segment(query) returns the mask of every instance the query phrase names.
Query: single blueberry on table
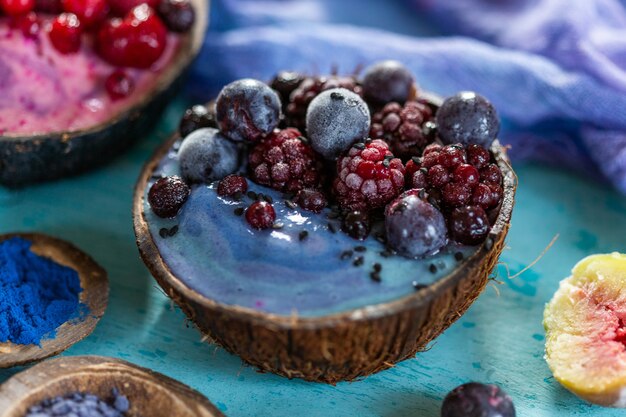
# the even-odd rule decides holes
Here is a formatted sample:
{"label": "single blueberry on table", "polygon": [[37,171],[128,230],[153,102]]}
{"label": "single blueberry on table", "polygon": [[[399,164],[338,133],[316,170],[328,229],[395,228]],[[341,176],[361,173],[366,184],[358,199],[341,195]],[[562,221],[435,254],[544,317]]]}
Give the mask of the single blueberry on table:
{"label": "single blueberry on table", "polygon": [[439,136],[445,144],[460,143],[464,145],[476,144],[488,149],[497,136],[500,126],[499,118],[493,105],[484,97],[474,92],[461,92],[446,99],[436,113],[436,119]]}
{"label": "single blueberry on table", "polygon": [[362,82],[364,96],[367,101],[376,104],[385,104],[391,102],[405,103],[415,92],[415,82],[411,71],[398,61],[388,60],[373,64],[365,70]]}
{"label": "single blueberry on table", "polygon": [[515,417],[516,414],[514,406],[510,397],[496,385],[489,385],[473,382],[459,386],[451,391],[444,399],[441,412],[441,417]]}
{"label": "single blueberry on table", "polygon": [[221,179],[227,175],[231,174],[238,169],[240,160],[239,155],[239,150],[236,144],[230,141],[221,134],[217,129],[211,128],[202,128],[193,132],[184,139],[179,150],[178,154],[181,172],[186,180],[192,183],[209,183],[215,180]]}
{"label": "single blueberry on table", "polygon": [[356,142],[364,140],[368,135],[370,127],[370,113],[367,105],[360,96],[344,88],[337,88],[323,91],[313,99],[308,107],[306,119],[306,129],[312,148],[326,159],[331,160],[335,159],[348,149]]}
{"label": "single blueberry on table", "polygon": [[234,141],[257,141],[272,132],[277,126],[280,121],[282,104],[278,95],[272,88],[260,81],[252,79],[241,79],[228,84],[221,90],[216,102],[216,114],[219,127],[221,131],[225,136]]}

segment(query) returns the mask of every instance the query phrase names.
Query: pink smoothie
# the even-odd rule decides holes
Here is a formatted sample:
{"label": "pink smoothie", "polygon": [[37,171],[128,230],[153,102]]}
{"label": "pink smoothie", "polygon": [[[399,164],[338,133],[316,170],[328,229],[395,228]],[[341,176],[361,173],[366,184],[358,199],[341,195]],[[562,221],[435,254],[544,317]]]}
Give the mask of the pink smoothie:
{"label": "pink smoothie", "polygon": [[163,70],[172,62],[180,42],[179,36],[169,34],[165,52],[152,68],[145,70],[127,69],[128,74],[134,79],[135,89],[129,97],[118,100],[111,100],[104,88],[104,81],[115,69],[96,55],[91,46],[84,42],[80,51],[74,54],[62,55],[52,46],[43,27],[36,39],[25,38],[19,29],[10,27],[8,19],[0,17],[0,135],[16,136],[75,130],[88,128],[110,119],[134,104],[154,86]]}

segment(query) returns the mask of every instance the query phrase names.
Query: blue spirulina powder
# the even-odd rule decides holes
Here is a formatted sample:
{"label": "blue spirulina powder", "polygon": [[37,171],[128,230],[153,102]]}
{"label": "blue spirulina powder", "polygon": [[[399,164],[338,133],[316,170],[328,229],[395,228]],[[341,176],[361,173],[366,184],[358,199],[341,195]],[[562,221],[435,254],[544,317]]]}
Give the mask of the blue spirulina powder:
{"label": "blue spirulina powder", "polygon": [[124,417],[129,409],[130,405],[128,398],[120,394],[118,390],[113,389],[111,397],[105,400],[93,394],[77,392],[44,400],[40,403],[30,408],[24,417],[63,417],[67,416],[84,417]]}
{"label": "blue spirulina powder", "polygon": [[79,312],[79,295],[82,290],[77,271],[35,254],[30,249],[32,243],[20,237],[14,237],[0,243],[0,343],[11,342],[24,345],[39,344],[44,336],[53,337],[55,329]]}

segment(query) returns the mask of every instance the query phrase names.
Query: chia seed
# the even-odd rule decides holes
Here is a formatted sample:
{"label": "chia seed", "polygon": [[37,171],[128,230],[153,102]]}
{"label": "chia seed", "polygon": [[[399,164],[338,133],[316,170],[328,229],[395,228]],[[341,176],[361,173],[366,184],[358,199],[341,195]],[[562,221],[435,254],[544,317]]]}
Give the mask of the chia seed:
{"label": "chia seed", "polygon": [[437,272],[437,267],[436,265],[431,263],[429,266],[429,271],[434,274],[435,273]]}
{"label": "chia seed", "polygon": [[416,282],[418,281],[413,281],[412,284],[415,290],[418,291],[422,290],[423,289],[427,288],[427,285]]}
{"label": "chia seed", "polygon": [[382,265],[379,263],[375,263],[373,266],[374,271],[380,273],[382,269]]}
{"label": "chia seed", "polygon": [[372,272],[371,274],[370,272],[370,277],[373,281],[377,282],[381,282],[382,279],[381,278],[380,274],[377,272]]}
{"label": "chia seed", "polygon": [[346,260],[352,257],[353,253],[351,250],[347,250],[343,252],[342,252],[340,256],[341,261],[342,260]]}
{"label": "chia seed", "polygon": [[359,252],[364,252],[368,249],[364,246],[356,246],[355,248],[354,246],[354,251]]}
{"label": "chia seed", "polygon": [[257,200],[257,193],[256,193],[253,191],[248,191],[246,195],[251,199],[253,200]]}
{"label": "chia seed", "polygon": [[337,230],[334,224],[330,222],[328,224],[328,229],[331,233],[335,234]]}
{"label": "chia seed", "polygon": [[464,256],[462,252],[456,252],[454,255],[456,261],[462,261],[464,258]]}
{"label": "chia seed", "polygon": [[357,266],[362,266],[364,263],[364,259],[361,255],[354,260],[353,265],[359,267]]}
{"label": "chia seed", "polygon": [[285,200],[285,202],[284,202],[287,207],[291,209],[295,209],[297,208],[297,204],[290,200]]}
{"label": "chia seed", "polygon": [[299,240],[301,241],[305,240],[308,236],[308,231],[304,230],[299,233]]}
{"label": "chia seed", "polygon": [[244,214],[244,208],[240,207],[234,209],[234,213],[236,216],[240,216]]}

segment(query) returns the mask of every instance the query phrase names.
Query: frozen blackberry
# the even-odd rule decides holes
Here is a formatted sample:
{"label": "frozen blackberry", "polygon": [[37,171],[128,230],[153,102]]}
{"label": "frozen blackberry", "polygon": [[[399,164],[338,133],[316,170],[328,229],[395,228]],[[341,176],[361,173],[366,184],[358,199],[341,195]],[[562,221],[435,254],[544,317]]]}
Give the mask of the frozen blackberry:
{"label": "frozen blackberry", "polygon": [[450,213],[448,222],[451,236],[454,241],[468,245],[475,245],[480,243],[486,239],[491,227],[487,214],[480,206],[466,206],[456,208]]}
{"label": "frozen blackberry", "polygon": [[434,254],[447,244],[447,231],[446,224],[443,214],[427,200],[425,194],[417,190],[410,190],[403,193],[387,206],[385,213],[385,227],[388,246],[401,255],[410,258],[419,258]]}
{"label": "frozen blackberry", "polygon": [[289,102],[291,93],[300,85],[305,78],[302,74],[292,71],[280,71],[274,78],[270,83],[270,87],[274,89],[279,95],[283,104],[285,111],[287,105]]}
{"label": "frozen blackberry", "polygon": [[372,140],[365,143],[358,143],[352,146],[346,155],[338,160],[337,165],[338,175],[333,184],[333,191],[341,207],[348,210],[366,211],[383,207],[394,198],[402,192],[404,185],[404,174],[405,170],[402,162],[391,153],[387,144],[381,140]]}
{"label": "frozen blackberry", "polygon": [[191,192],[190,188],[179,176],[170,176],[158,179],[151,187],[148,193],[148,202],[151,208],[156,215],[163,218],[171,218],[176,216],[188,198]]}
{"label": "frozen blackberry", "polygon": [[369,235],[371,228],[371,223],[369,215],[365,212],[357,211],[351,211],[344,216],[342,223],[342,231],[344,232],[353,238],[359,240],[363,240]]}
{"label": "frozen blackberry", "polygon": [[180,136],[185,137],[192,132],[201,128],[205,128],[209,127],[213,128],[217,128],[217,124],[214,106],[208,106],[197,104],[185,110],[183,117],[181,119],[179,126]]}
{"label": "frozen blackberry", "polygon": [[338,88],[324,91],[312,100],[309,106],[306,120],[308,136],[315,151],[322,155],[325,159],[334,160],[341,154],[348,150],[353,143],[362,141],[367,137],[370,126],[370,114],[366,103],[356,94],[346,89]]}
{"label": "frozen blackberry", "polygon": [[285,192],[296,192],[305,188],[319,188],[321,184],[321,160],[298,130],[293,128],[277,130],[253,147],[249,154],[249,162],[248,167],[251,179],[257,183]]}
{"label": "frozen blackberry", "polygon": [[460,143],[464,145],[476,144],[489,149],[499,132],[500,124],[498,116],[494,107],[485,97],[473,92],[461,92],[445,100],[437,112],[436,117],[439,135],[444,143],[449,144]]}
{"label": "frozen blackberry", "polygon": [[202,182],[207,183],[221,179],[227,175],[231,174],[237,170],[239,166],[239,150],[236,144],[225,138],[217,129],[211,128],[203,128],[194,131],[184,139],[178,152],[180,168],[184,178],[190,182],[194,183],[198,183]]}
{"label": "frozen blackberry", "polygon": [[432,141],[432,135],[430,138],[424,131],[424,124],[432,119],[432,110],[426,103],[419,100],[409,101],[403,106],[395,102],[389,103],[381,110],[372,116],[372,124],[370,132],[370,137],[374,139],[383,139],[389,144],[394,155],[404,160],[407,160],[414,156],[420,155],[424,147]]}
{"label": "frozen blackberry", "polygon": [[238,193],[243,194],[248,190],[248,186],[246,178],[240,175],[230,174],[232,175],[228,175],[221,180],[218,185],[217,190],[218,195],[223,196],[232,196]]}
{"label": "frozen blackberry", "polygon": [[306,77],[291,94],[288,105],[286,107],[286,121],[288,126],[295,127],[303,131],[306,129],[306,119],[308,107],[312,100],[320,93],[327,90],[337,88],[344,88],[351,91],[362,97],[362,89],[360,85],[354,77],[343,77],[339,76],[319,77]]}
{"label": "frozen blackberry", "polygon": [[271,133],[278,125],[281,115],[281,101],[276,92],[268,86],[260,81],[252,79],[242,79],[230,83],[221,90],[216,102],[216,116],[220,130],[225,136],[234,141],[257,141]]}
{"label": "frozen blackberry", "polygon": [[389,60],[376,63],[366,69],[363,77],[362,84],[364,98],[370,103],[374,105],[383,105],[390,102],[398,102],[403,103],[415,95],[416,90],[414,78],[410,70],[398,61]]}
{"label": "frozen blackberry", "polygon": [[441,417],[516,417],[516,412],[512,400],[504,391],[497,386],[472,382],[461,385],[450,392],[444,399],[441,412]]}
{"label": "frozen blackberry", "polygon": [[266,229],[272,227],[276,218],[275,212],[271,204],[265,201],[256,201],[249,206],[245,214],[246,221],[255,229]]}

